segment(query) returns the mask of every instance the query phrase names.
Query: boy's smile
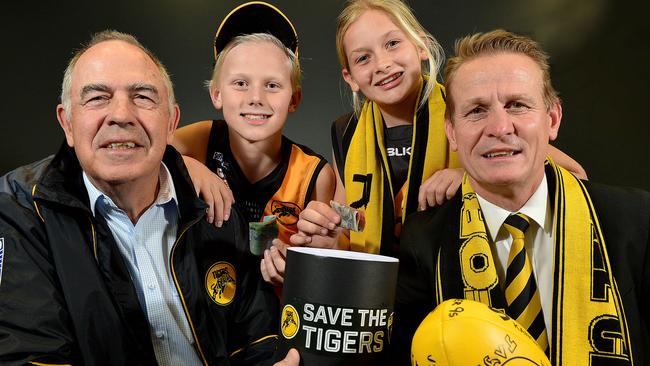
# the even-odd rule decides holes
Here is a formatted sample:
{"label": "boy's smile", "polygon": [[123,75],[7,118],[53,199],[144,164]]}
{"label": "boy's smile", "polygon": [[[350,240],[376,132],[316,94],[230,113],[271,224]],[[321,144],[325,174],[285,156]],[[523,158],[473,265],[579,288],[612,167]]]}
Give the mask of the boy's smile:
{"label": "boy's smile", "polygon": [[264,113],[256,112],[258,113],[252,112],[244,112],[239,115],[241,116],[247,120],[248,120],[248,123],[256,125],[260,125],[266,122],[273,115],[270,113]]}

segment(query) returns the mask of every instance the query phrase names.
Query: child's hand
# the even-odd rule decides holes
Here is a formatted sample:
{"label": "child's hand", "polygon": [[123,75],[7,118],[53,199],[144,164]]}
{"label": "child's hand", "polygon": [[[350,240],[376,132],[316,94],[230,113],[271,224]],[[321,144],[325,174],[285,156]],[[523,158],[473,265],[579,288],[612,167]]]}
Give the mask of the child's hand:
{"label": "child's hand", "polygon": [[330,249],[337,248],[338,238],[342,229],[337,227],[341,219],[334,209],[327,204],[319,201],[311,201],[304,210],[300,213],[297,225],[299,232],[291,236],[290,240],[292,245],[326,248]]}
{"label": "child's hand", "polygon": [[183,156],[183,158],[194,185],[196,192],[209,206],[207,213],[207,221],[214,224],[217,227],[221,227],[224,221],[228,220],[234,199],[232,192],[226,183],[204,165],[198,161],[188,156]]}
{"label": "child's hand", "polygon": [[464,172],[464,169],[460,168],[453,169],[450,168],[437,171],[420,186],[418,198],[418,206],[419,210],[423,210],[430,206],[440,205],[454,196],[461,183]]}
{"label": "child's hand", "polygon": [[265,281],[276,286],[280,286],[284,283],[284,278],[286,258],[286,250],[289,245],[278,239],[273,239],[273,246],[265,251],[260,263],[260,270]]}

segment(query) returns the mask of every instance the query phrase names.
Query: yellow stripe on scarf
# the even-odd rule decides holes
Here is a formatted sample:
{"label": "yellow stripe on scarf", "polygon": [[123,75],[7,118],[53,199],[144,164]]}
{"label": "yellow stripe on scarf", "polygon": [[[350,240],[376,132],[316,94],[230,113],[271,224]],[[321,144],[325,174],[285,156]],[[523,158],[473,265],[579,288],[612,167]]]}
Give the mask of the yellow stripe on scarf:
{"label": "yellow stripe on scarf", "polygon": [[[554,308],[559,312],[554,318],[551,359],[555,365],[589,366],[595,364],[633,364],[629,335],[619,292],[611,268],[604,239],[597,216],[590,198],[583,184],[563,168],[555,165],[549,161],[556,175],[555,213],[554,218],[556,253],[554,291],[555,295]],[[607,349],[596,349],[598,344],[601,348],[604,344]]]}
{"label": "yellow stripe on scarf", "polygon": [[[378,106],[374,102],[366,101],[362,109],[345,158],[344,179],[347,204],[363,212],[366,221],[364,232],[350,232],[350,245],[352,250],[379,254],[383,230],[393,230],[382,225],[384,216],[384,199],[390,201],[388,207],[400,206],[401,223],[410,212],[406,212],[406,205],[409,195],[418,194],[416,189],[405,189],[401,202],[394,201],[402,187],[393,187],[388,169],[388,159],[385,148],[383,119]],[[413,123],[414,123],[412,145],[408,174],[404,187],[409,187],[410,178],[416,170],[422,170],[422,178],[420,184],[438,170],[460,166],[455,152],[451,151],[446,138],[444,124],[445,103],[443,98],[444,88],[436,82],[427,104],[429,118],[426,147],[416,144],[418,136],[418,122],[414,112]],[[424,157],[424,165],[414,167],[413,160],[417,153]]]}
{"label": "yellow stripe on scarf", "polygon": [[[461,186],[463,207],[461,208],[459,232],[462,243],[459,251],[464,297],[469,300],[477,301],[492,306],[491,291],[498,286],[498,278],[487,235],[483,216],[477,196],[471,186],[468,174],[464,173]],[[482,270],[476,270],[473,266],[472,259],[477,255],[481,256],[484,262]]]}

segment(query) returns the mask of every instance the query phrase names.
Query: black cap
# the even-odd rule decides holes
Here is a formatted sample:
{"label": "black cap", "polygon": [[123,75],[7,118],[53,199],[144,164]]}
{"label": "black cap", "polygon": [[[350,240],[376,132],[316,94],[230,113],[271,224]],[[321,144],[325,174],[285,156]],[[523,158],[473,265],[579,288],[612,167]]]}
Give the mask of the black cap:
{"label": "black cap", "polygon": [[298,55],[298,41],[297,34],[294,27],[288,18],[276,7],[270,4],[259,1],[253,1],[241,5],[234,9],[224,18],[216,32],[214,44],[214,52],[215,60],[222,49],[235,37],[242,35],[257,33],[268,33],[276,37],[288,48]]}

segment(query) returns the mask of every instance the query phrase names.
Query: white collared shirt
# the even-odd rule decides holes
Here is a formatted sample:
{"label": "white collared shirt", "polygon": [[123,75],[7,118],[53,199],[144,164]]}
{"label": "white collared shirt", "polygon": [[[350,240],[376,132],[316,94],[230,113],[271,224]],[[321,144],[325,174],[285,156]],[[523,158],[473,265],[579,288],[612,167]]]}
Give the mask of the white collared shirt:
{"label": "white collared shirt", "polygon": [[179,215],[176,193],[171,175],[165,165],[161,163],[159,178],[159,192],[153,204],[145,210],[134,226],[126,213],[122,210],[106,195],[95,187],[84,172],[83,178],[89,197],[90,207],[94,215],[101,215],[107,222],[128,269],[138,297],[139,302],[149,322],[149,330],[156,358],[160,365],[202,365],[193,347],[193,337],[171,274],[170,261],[171,250],[176,239]]}
{"label": "white collared shirt", "polygon": [[501,285],[505,282],[505,275],[509,253],[512,242],[512,238],[503,225],[509,215],[520,212],[528,216],[531,220],[530,226],[525,235],[525,247],[532,264],[540,295],[541,303],[546,329],[550,331],[551,327],[552,310],[553,264],[554,246],[553,239],[552,214],[548,197],[548,189],[546,177],[544,176],[538,188],[521,209],[516,212],[511,212],[493,204],[477,194],[486,225],[487,233],[491,240],[492,252],[496,254],[495,262]]}

